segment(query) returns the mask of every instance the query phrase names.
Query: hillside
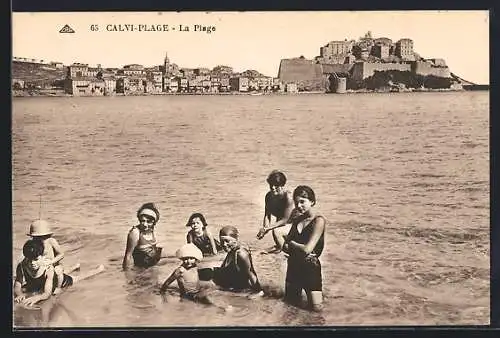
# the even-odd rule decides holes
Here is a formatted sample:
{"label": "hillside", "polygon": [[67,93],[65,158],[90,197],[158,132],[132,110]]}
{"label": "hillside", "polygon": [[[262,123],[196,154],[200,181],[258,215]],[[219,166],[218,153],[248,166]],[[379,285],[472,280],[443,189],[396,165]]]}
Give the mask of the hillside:
{"label": "hillside", "polygon": [[12,62],[12,79],[17,79],[25,81],[27,84],[38,85],[53,85],[54,83],[58,83],[65,78],[66,74],[64,69],[56,69],[47,65],[36,64],[32,63],[18,62]]}

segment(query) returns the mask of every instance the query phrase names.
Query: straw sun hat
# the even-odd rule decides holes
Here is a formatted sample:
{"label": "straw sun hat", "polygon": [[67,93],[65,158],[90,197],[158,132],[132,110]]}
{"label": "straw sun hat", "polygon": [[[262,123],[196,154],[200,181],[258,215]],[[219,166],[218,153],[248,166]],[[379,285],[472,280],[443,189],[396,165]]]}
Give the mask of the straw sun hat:
{"label": "straw sun hat", "polygon": [[50,235],[54,233],[51,231],[49,223],[47,221],[39,219],[34,221],[30,224],[29,230],[27,234],[29,236],[41,236]]}
{"label": "straw sun hat", "polygon": [[192,257],[200,261],[204,258],[203,257],[202,253],[194,244],[190,243],[189,243],[184,245],[181,248],[176,251],[176,256],[180,259],[186,258],[188,257]]}

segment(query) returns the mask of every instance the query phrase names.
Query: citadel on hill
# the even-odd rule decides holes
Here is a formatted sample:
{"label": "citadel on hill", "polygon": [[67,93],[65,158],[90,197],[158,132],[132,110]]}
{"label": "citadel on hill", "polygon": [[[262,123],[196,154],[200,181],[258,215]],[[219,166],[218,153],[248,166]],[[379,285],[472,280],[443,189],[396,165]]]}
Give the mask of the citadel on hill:
{"label": "citadel on hill", "polygon": [[369,32],[358,40],[331,41],[319,49],[321,54],[311,61],[302,57],[281,60],[278,77],[285,83],[297,83],[299,90],[315,90],[340,91],[347,89],[378,89],[386,87],[393,88],[450,88],[459,89],[462,84],[472,84],[451,73],[444,59],[435,58],[431,59],[424,59],[414,51],[414,42],[410,39],[404,38],[394,42],[390,39],[385,37],[375,38]]}
{"label": "citadel on hill", "polygon": [[330,41],[320,49],[320,55],[311,60],[301,57],[281,60],[277,78],[266,76],[254,70],[248,70],[241,73],[234,72],[232,67],[221,65],[212,68],[182,68],[171,62],[167,54],[162,64],[151,67],[135,64],[126,65],[120,68],[89,67],[88,64],[74,63],[66,67],[61,63],[14,57],[12,69],[12,87],[14,91],[45,91],[49,93],[83,96],[161,94],[172,93],[232,93],[251,92],[265,93],[311,91],[343,93],[347,90],[377,90],[448,89],[462,89],[462,85],[474,85],[452,74],[443,58],[424,59],[414,51],[412,39],[404,38],[394,42],[386,37],[374,38],[369,32],[358,40]]}

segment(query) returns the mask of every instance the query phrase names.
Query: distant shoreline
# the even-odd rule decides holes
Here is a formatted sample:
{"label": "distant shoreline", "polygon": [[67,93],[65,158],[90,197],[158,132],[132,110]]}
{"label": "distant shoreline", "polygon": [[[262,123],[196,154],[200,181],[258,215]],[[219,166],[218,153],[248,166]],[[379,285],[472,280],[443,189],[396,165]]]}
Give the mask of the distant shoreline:
{"label": "distant shoreline", "polygon": [[378,93],[410,93],[433,92],[454,92],[477,91],[489,91],[489,85],[478,85],[471,88],[465,89],[451,89],[447,88],[439,89],[420,89],[393,91],[384,89],[376,90],[369,90],[365,89],[357,90],[348,90],[343,94],[321,91],[306,91],[293,93],[289,92],[261,93],[263,92],[233,92],[211,93],[168,93],[164,92],[158,93],[140,93],[128,94],[98,95],[87,95],[83,96],[73,95],[65,93],[60,90],[11,90],[12,97],[118,97],[147,96],[241,96],[283,96],[306,95],[316,95],[321,94],[334,95],[355,94]]}

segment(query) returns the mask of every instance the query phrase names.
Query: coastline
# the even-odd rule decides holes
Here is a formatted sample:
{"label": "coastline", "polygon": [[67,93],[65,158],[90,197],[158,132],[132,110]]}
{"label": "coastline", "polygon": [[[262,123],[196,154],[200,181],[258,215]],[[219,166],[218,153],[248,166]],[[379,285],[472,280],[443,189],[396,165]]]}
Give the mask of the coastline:
{"label": "coastline", "polygon": [[113,97],[136,96],[176,96],[180,95],[185,96],[233,96],[237,95],[248,96],[278,96],[301,95],[336,94],[334,95],[353,94],[379,93],[383,94],[388,93],[406,93],[437,92],[454,92],[477,91],[489,91],[489,86],[480,86],[482,87],[467,89],[453,89],[449,88],[433,89],[426,88],[422,89],[410,89],[395,91],[383,89],[371,90],[364,89],[356,90],[346,90],[346,92],[341,94],[323,91],[282,92],[274,92],[270,93],[258,92],[230,92],[208,93],[187,93],[189,92],[169,93],[164,92],[156,93],[138,93],[124,94],[102,95],[94,95],[78,96],[65,93],[62,91],[57,89],[53,90],[11,90],[12,97]]}

